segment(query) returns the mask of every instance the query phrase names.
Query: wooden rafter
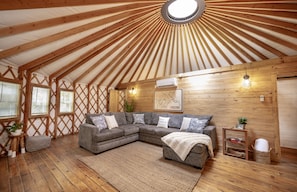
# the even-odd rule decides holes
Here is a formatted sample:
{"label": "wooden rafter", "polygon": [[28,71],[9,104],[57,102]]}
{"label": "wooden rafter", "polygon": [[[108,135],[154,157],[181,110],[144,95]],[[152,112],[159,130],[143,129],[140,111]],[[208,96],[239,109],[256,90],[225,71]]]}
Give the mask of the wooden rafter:
{"label": "wooden rafter", "polygon": [[[107,77],[111,75],[112,70],[114,70],[118,68],[121,68],[118,70],[122,70],[125,66],[120,67],[120,62],[126,58],[134,48],[134,44],[136,44],[138,39],[142,38],[141,37],[141,35],[136,36],[138,35],[137,34],[133,32],[134,33],[133,36],[135,36],[135,41],[130,44],[130,47],[129,47],[125,49],[125,48],[119,53],[117,58],[115,58],[108,64],[109,68],[106,68],[102,71],[108,70],[108,72],[103,76],[103,80],[107,79]],[[144,26],[142,22],[142,26],[137,29],[141,32],[145,30],[145,24]],[[115,79],[118,78],[118,75],[112,74],[113,76],[113,80],[109,82],[115,82]],[[108,87],[112,84],[111,83],[107,85],[109,86]],[[104,74],[102,73],[101,73],[102,75]]]}
{"label": "wooden rafter", "polygon": [[[143,2],[145,3],[149,1],[147,0],[132,0],[134,1],[128,0],[99,0],[101,1],[95,0],[77,0],[73,1],[55,0],[1,0],[0,5],[0,10],[6,10],[25,9],[40,8],[61,7],[75,6],[84,5],[82,6],[88,5],[112,3],[126,3],[133,2],[131,3],[139,2],[139,3]],[[160,2],[164,2],[164,1],[153,0],[148,2],[156,2],[156,3]]]}

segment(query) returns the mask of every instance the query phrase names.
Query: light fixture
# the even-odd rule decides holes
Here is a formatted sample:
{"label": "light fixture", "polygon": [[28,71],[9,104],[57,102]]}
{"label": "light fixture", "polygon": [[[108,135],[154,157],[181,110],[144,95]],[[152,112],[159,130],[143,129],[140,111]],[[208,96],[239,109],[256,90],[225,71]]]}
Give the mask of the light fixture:
{"label": "light fixture", "polygon": [[136,93],[136,91],[134,87],[132,87],[129,91],[130,94],[135,95]]}
{"label": "light fixture", "polygon": [[249,75],[245,74],[243,77],[242,86],[245,88],[249,88],[251,85],[251,83]]}
{"label": "light fixture", "polygon": [[188,23],[197,19],[201,17],[201,16],[204,12],[205,8],[205,4],[204,0],[168,0],[163,6],[161,10],[161,13],[164,19],[169,22],[175,24],[183,24]]}

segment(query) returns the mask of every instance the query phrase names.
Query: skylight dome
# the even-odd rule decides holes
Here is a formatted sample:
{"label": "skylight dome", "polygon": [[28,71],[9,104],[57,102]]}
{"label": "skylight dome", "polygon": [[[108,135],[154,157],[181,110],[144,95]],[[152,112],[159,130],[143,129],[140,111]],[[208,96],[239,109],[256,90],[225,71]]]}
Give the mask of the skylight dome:
{"label": "skylight dome", "polygon": [[190,22],[195,20],[199,18],[203,13],[205,9],[205,4],[204,0],[168,0],[163,6],[161,11],[163,18],[167,21],[171,23],[178,24],[182,24]]}

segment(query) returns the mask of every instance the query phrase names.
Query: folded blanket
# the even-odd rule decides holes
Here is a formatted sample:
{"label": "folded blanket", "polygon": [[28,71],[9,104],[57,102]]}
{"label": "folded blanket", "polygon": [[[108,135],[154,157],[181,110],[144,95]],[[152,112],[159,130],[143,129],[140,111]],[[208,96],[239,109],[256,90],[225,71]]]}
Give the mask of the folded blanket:
{"label": "folded blanket", "polygon": [[214,157],[213,150],[212,142],[210,137],[208,135],[204,134],[188,132],[174,132],[162,137],[161,140],[172,149],[173,149],[178,156],[184,161],[191,150],[196,144],[203,144],[207,146],[209,154],[211,158]]}

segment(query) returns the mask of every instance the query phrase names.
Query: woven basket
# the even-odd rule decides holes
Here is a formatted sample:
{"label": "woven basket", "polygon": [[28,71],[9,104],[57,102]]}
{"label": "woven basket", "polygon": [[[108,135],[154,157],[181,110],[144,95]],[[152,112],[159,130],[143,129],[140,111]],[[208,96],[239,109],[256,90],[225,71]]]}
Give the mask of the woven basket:
{"label": "woven basket", "polygon": [[254,148],[254,146],[252,146],[253,150],[253,156],[255,161],[259,163],[268,164],[272,163],[271,162],[270,151],[271,153],[271,147],[269,151],[270,152],[265,152],[259,151]]}

